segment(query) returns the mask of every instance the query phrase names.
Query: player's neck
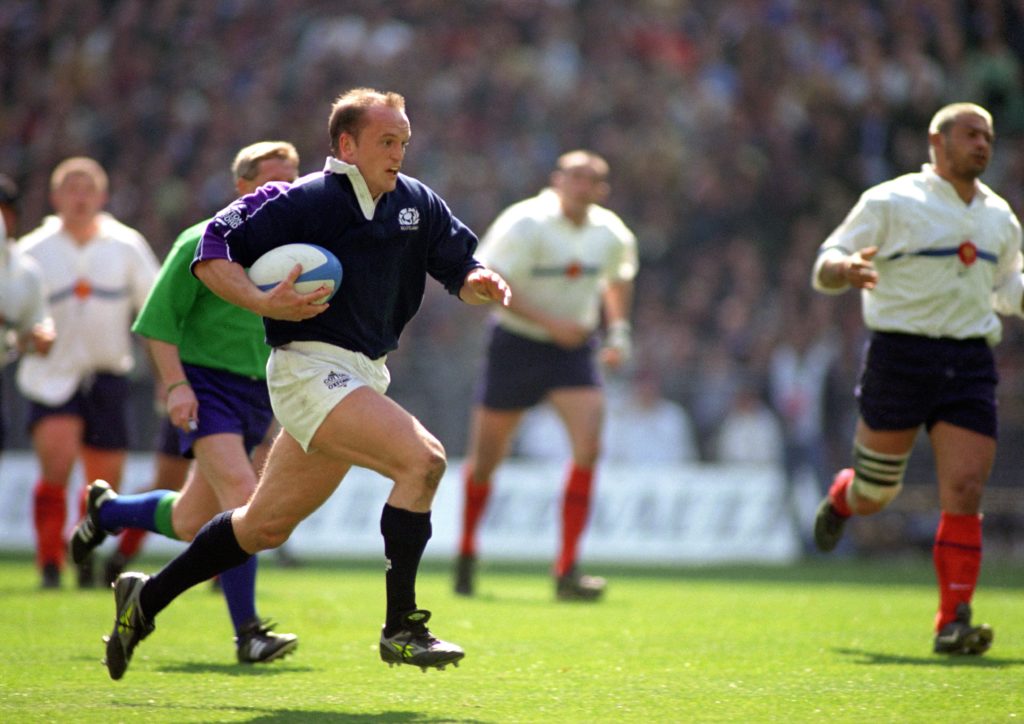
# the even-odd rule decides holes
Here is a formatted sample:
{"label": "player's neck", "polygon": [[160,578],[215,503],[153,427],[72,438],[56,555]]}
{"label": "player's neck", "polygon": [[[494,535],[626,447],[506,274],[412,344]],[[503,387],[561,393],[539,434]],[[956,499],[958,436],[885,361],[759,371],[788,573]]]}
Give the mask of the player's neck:
{"label": "player's neck", "polygon": [[87,220],[63,219],[63,227],[66,234],[72,238],[77,244],[84,244],[97,235],[99,231],[99,221],[97,217]]}
{"label": "player's neck", "polygon": [[973,201],[978,189],[977,178],[973,176],[967,177],[955,174],[948,169],[942,169],[936,168],[936,174],[951,184],[959,197],[968,205]]}

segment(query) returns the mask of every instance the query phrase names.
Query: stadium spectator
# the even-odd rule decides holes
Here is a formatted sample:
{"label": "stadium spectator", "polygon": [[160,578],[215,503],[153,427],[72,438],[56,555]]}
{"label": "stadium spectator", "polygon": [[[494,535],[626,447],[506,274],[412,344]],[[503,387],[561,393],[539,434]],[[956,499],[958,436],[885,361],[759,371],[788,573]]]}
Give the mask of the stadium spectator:
{"label": "stadium spectator", "polygon": [[741,380],[732,399],[730,407],[718,430],[715,442],[715,460],[721,462],[755,464],[781,468],[784,455],[784,440],[782,427],[771,408],[766,402],[758,386],[753,381]]}
{"label": "stadium spectator", "polygon": [[[431,613],[417,607],[415,585],[420,559],[431,534],[431,504],[446,465],[444,447],[414,417],[384,395],[390,379],[385,360],[420,303],[428,273],[468,304],[508,303],[509,289],[501,277],[481,266],[472,255],[478,240],[427,186],[400,173],[411,133],[403,96],[358,87],[335,99],[328,124],[332,154],[323,173],[311,174],[293,185],[267,184],[218,213],[204,232],[193,265],[196,275],[217,294],[265,317],[267,342],[273,347],[267,370],[272,407],[284,430],[275,441],[254,495],[244,506],[220,514],[202,528],[187,549],[152,578],[138,573],[122,573],[115,586],[116,621],[108,642],[106,660],[111,678],[122,678],[135,646],[153,630],[155,616],[188,587],[240,564],[259,551],[277,546],[333,493],[352,465],[364,465],[394,482],[380,520],[386,560],[386,615],[378,649],[386,663],[442,668],[463,658],[462,648],[434,637],[426,626]],[[324,289],[301,295],[293,290],[298,266],[277,286],[264,293],[249,280],[244,269],[270,248],[292,242],[316,243],[336,253],[345,271],[344,284],[329,304],[316,304]],[[186,426],[189,410],[171,402],[175,422]]]}
{"label": "stadium spectator", "polygon": [[978,580],[982,554],[981,497],[995,457],[997,428],[996,384],[998,378],[992,348],[1001,338],[1002,326],[996,312],[1024,316],[1020,223],[1007,203],[979,179],[991,161],[994,136],[992,115],[978,104],[953,103],[936,112],[927,128],[930,160],[918,173],[907,174],[868,189],[843,221],[823,243],[812,273],[813,287],[828,294],[860,288],[864,323],[872,334],[858,388],[859,420],[854,438],[852,467],[840,469],[818,510],[814,528],[815,543],[823,551],[832,550],[840,540],[846,520],[852,515],[869,515],[884,509],[899,493],[915,438],[924,426],[933,449],[941,513],[932,550],[939,588],[939,605],[935,620],[934,653],[982,655],[994,640],[991,626],[972,624],[971,602]]}
{"label": "stadium spectator", "polygon": [[479,256],[508,280],[517,293],[507,308],[498,308],[487,352],[478,399],[473,409],[469,449],[465,466],[463,528],[456,561],[455,592],[473,595],[477,550],[477,527],[485,512],[495,474],[526,411],[546,400],[557,412],[568,434],[572,455],[562,497],[560,550],[553,567],[556,597],[563,600],[596,600],[605,590],[604,578],[582,575],[577,567],[578,547],[589,516],[595,469],[599,455],[605,403],[596,357],[598,330],[603,309],[607,327],[600,360],[615,369],[629,358],[631,343],[630,311],[637,264],[635,237],[617,215],[601,205],[609,194],[607,161],[593,152],[578,149],[561,155],[550,179],[550,187],[500,213],[484,237]]}
{"label": "stadium spectator", "polygon": [[[264,344],[262,322],[257,314],[221,299],[191,274],[190,268],[209,218],[179,234],[132,329],[145,339],[165,393],[168,419],[179,431],[179,453],[196,460],[181,491],[162,489],[120,497],[102,480],[92,482],[88,494],[88,511],[71,536],[70,551],[76,564],[86,560],[109,533],[125,528],[142,528],[179,540],[192,540],[200,527],[220,512],[244,505],[256,487],[257,475],[251,456],[267,435],[273,416],[266,384],[266,366],[270,349]],[[219,579],[235,631],[236,653],[240,663],[268,662],[286,656],[298,646],[295,634],[277,634],[256,613],[255,590],[258,556],[252,555],[239,565],[221,573]],[[240,149],[231,167],[239,196],[250,194],[267,182],[291,183],[298,177],[299,158],[292,143],[266,140]]]}
{"label": "stadium spectator", "polygon": [[[808,527],[800,512],[797,497],[798,484],[803,476],[810,476],[817,497],[827,492],[829,471],[824,419],[828,377],[838,353],[838,343],[828,322],[828,308],[819,304],[791,311],[781,338],[772,350],[768,365],[768,392],[772,408],[781,424],[784,444],[784,468],[787,506],[796,530],[802,532]],[[812,548],[810,537],[805,535],[805,547]]]}
{"label": "stadium spectator", "polygon": [[[30,400],[29,427],[41,474],[33,493],[34,519],[43,587],[59,587],[64,554],[63,532],[66,519],[66,490],[76,461],[81,460],[86,480],[105,479],[116,489],[120,483],[129,442],[127,411],[130,373],[135,365],[130,328],[133,313],[142,307],[159,266],[145,238],[103,210],[108,198],[108,180],[104,169],[92,158],[72,157],[58,164],[51,175],[51,200],[56,213],[19,241],[24,252],[36,261],[44,276],[57,337],[48,356],[30,352],[20,360],[17,376],[18,388]],[[78,568],[78,586],[94,586],[92,566],[87,562]]]}
{"label": "stadium spectator", "polygon": [[609,383],[605,432],[603,439],[603,458],[609,462],[650,464],[691,463],[700,459],[693,423],[686,408],[662,395],[660,376],[653,370],[641,369],[620,382],[613,380]]}

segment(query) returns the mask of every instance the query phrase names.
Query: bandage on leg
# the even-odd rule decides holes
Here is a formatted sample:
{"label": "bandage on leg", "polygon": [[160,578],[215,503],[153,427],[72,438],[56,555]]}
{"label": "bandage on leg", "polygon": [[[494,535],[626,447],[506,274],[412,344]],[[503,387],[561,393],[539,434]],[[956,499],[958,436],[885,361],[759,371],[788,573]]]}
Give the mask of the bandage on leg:
{"label": "bandage on leg", "polygon": [[854,495],[885,507],[897,496],[902,487],[910,452],[902,454],[889,454],[875,452],[859,444],[854,444],[854,477],[850,489]]}

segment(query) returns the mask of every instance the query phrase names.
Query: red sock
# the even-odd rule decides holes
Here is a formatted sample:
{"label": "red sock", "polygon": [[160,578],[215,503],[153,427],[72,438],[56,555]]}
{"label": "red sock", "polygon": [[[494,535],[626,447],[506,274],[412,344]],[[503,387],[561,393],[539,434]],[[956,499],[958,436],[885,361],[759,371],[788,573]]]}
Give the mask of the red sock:
{"label": "red sock", "polygon": [[840,516],[849,517],[852,513],[847,500],[847,495],[848,489],[853,480],[854,472],[852,468],[846,468],[839,471],[835,476],[832,485],[829,490],[829,498],[833,507]]}
{"label": "red sock", "polygon": [[138,552],[147,533],[146,529],[136,528],[127,528],[121,535],[119,540],[117,552],[126,560],[133,558]]}
{"label": "red sock", "polygon": [[940,606],[936,616],[936,630],[954,620],[957,604],[970,603],[978,580],[982,556],[982,527],[980,514],[958,515],[942,512],[933,547],[933,557],[940,593]]}
{"label": "red sock", "polygon": [[556,563],[554,572],[556,576],[563,576],[572,568],[576,561],[578,544],[586,524],[590,508],[592,484],[595,471],[572,465],[566,482],[563,499],[562,518],[562,544],[561,553]]}
{"label": "red sock", "polygon": [[63,532],[66,521],[66,491],[63,486],[52,484],[40,479],[34,488],[33,503],[34,523],[37,539],[37,560],[40,566],[48,564],[63,565],[64,549]]}
{"label": "red sock", "polygon": [[460,554],[466,556],[476,556],[476,532],[480,521],[486,508],[491,489],[490,481],[480,482],[473,479],[470,473],[466,472],[464,478],[464,496],[463,529],[460,545]]}

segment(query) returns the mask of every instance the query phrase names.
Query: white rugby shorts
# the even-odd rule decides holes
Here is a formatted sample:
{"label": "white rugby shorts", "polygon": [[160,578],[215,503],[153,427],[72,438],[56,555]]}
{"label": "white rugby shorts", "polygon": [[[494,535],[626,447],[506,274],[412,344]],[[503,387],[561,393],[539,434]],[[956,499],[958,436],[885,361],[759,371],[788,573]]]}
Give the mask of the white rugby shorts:
{"label": "white rugby shorts", "polygon": [[267,382],[273,411],[280,424],[307,452],[313,436],[333,408],[353,390],[366,385],[383,395],[390,384],[390,374],[386,366],[386,355],[374,361],[363,354],[323,342],[300,341],[273,348],[267,364]]}

